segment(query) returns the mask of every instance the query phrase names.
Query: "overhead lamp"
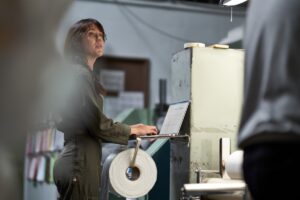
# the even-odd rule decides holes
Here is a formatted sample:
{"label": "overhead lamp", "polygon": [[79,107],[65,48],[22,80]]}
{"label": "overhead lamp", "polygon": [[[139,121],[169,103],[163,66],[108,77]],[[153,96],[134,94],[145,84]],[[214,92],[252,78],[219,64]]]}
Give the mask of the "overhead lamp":
{"label": "overhead lamp", "polygon": [[230,17],[230,21],[231,23],[233,19],[232,18],[233,13],[232,9],[233,11],[233,6],[235,6],[243,3],[247,1],[248,0],[220,0],[219,3],[220,5],[224,6],[229,7],[231,8]]}
{"label": "overhead lamp", "polygon": [[248,0],[220,0],[220,4],[226,6],[235,6],[243,3],[247,1]]}

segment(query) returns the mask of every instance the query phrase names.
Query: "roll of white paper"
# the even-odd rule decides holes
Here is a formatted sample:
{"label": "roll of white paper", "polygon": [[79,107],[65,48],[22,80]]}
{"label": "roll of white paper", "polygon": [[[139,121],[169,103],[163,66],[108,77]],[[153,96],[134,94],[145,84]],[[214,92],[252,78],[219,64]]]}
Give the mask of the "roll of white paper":
{"label": "roll of white paper", "polygon": [[201,47],[205,47],[205,44],[204,43],[192,42],[188,42],[190,43],[186,43],[184,44],[184,48]]}
{"label": "roll of white paper", "polygon": [[151,190],[155,183],[157,178],[157,169],[155,163],[152,158],[152,157],[142,150],[138,151],[135,163],[135,166],[138,170],[138,175],[135,180],[130,180],[127,174],[130,163],[134,153],[134,149],[129,149],[122,152],[117,155],[112,162],[110,166],[109,172],[109,176],[111,185],[115,192],[124,197],[129,198],[137,198],[145,195]]}
{"label": "roll of white paper", "polygon": [[227,173],[231,179],[243,179],[242,172],[243,153],[243,151],[242,150],[238,150],[232,153],[231,153],[227,160],[225,162],[225,169]]}

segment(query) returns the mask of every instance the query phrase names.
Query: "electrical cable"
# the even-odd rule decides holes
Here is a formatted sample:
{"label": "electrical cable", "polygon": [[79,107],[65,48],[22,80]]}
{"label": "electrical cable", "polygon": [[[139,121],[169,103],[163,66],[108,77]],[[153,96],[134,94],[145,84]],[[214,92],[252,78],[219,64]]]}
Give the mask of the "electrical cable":
{"label": "electrical cable", "polygon": [[140,17],[135,13],[125,6],[121,8],[125,8],[126,11],[133,17],[142,24],[147,27],[161,34],[162,35],[163,35],[176,40],[186,42],[191,40],[189,39],[188,39],[176,36],[171,34],[156,27],[151,24]]}

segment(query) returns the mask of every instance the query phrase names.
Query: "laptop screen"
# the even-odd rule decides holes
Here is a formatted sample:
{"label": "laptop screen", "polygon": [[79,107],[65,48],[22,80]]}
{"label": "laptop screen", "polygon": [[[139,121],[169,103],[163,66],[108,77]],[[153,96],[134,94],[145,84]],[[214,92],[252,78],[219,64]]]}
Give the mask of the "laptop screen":
{"label": "laptop screen", "polygon": [[173,134],[178,135],[183,121],[188,107],[190,102],[189,101],[185,101],[183,102],[175,103],[170,105],[168,109],[167,113],[165,117],[160,131],[160,135],[169,134]]}

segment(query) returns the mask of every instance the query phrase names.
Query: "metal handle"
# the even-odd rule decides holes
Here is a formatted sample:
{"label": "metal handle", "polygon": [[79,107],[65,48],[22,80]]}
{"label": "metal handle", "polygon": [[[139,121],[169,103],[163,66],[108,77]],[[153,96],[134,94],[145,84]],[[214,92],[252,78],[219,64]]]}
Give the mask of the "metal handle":
{"label": "metal handle", "polygon": [[196,183],[200,183],[202,180],[201,181],[202,176],[201,178],[202,174],[201,173],[201,168],[195,170],[196,176]]}
{"label": "metal handle", "polygon": [[141,139],[140,138],[136,138],[137,144],[136,142],[136,146],[131,162],[130,163],[130,167],[134,167],[135,165],[135,164],[137,153],[139,149],[139,147],[141,143]]}

